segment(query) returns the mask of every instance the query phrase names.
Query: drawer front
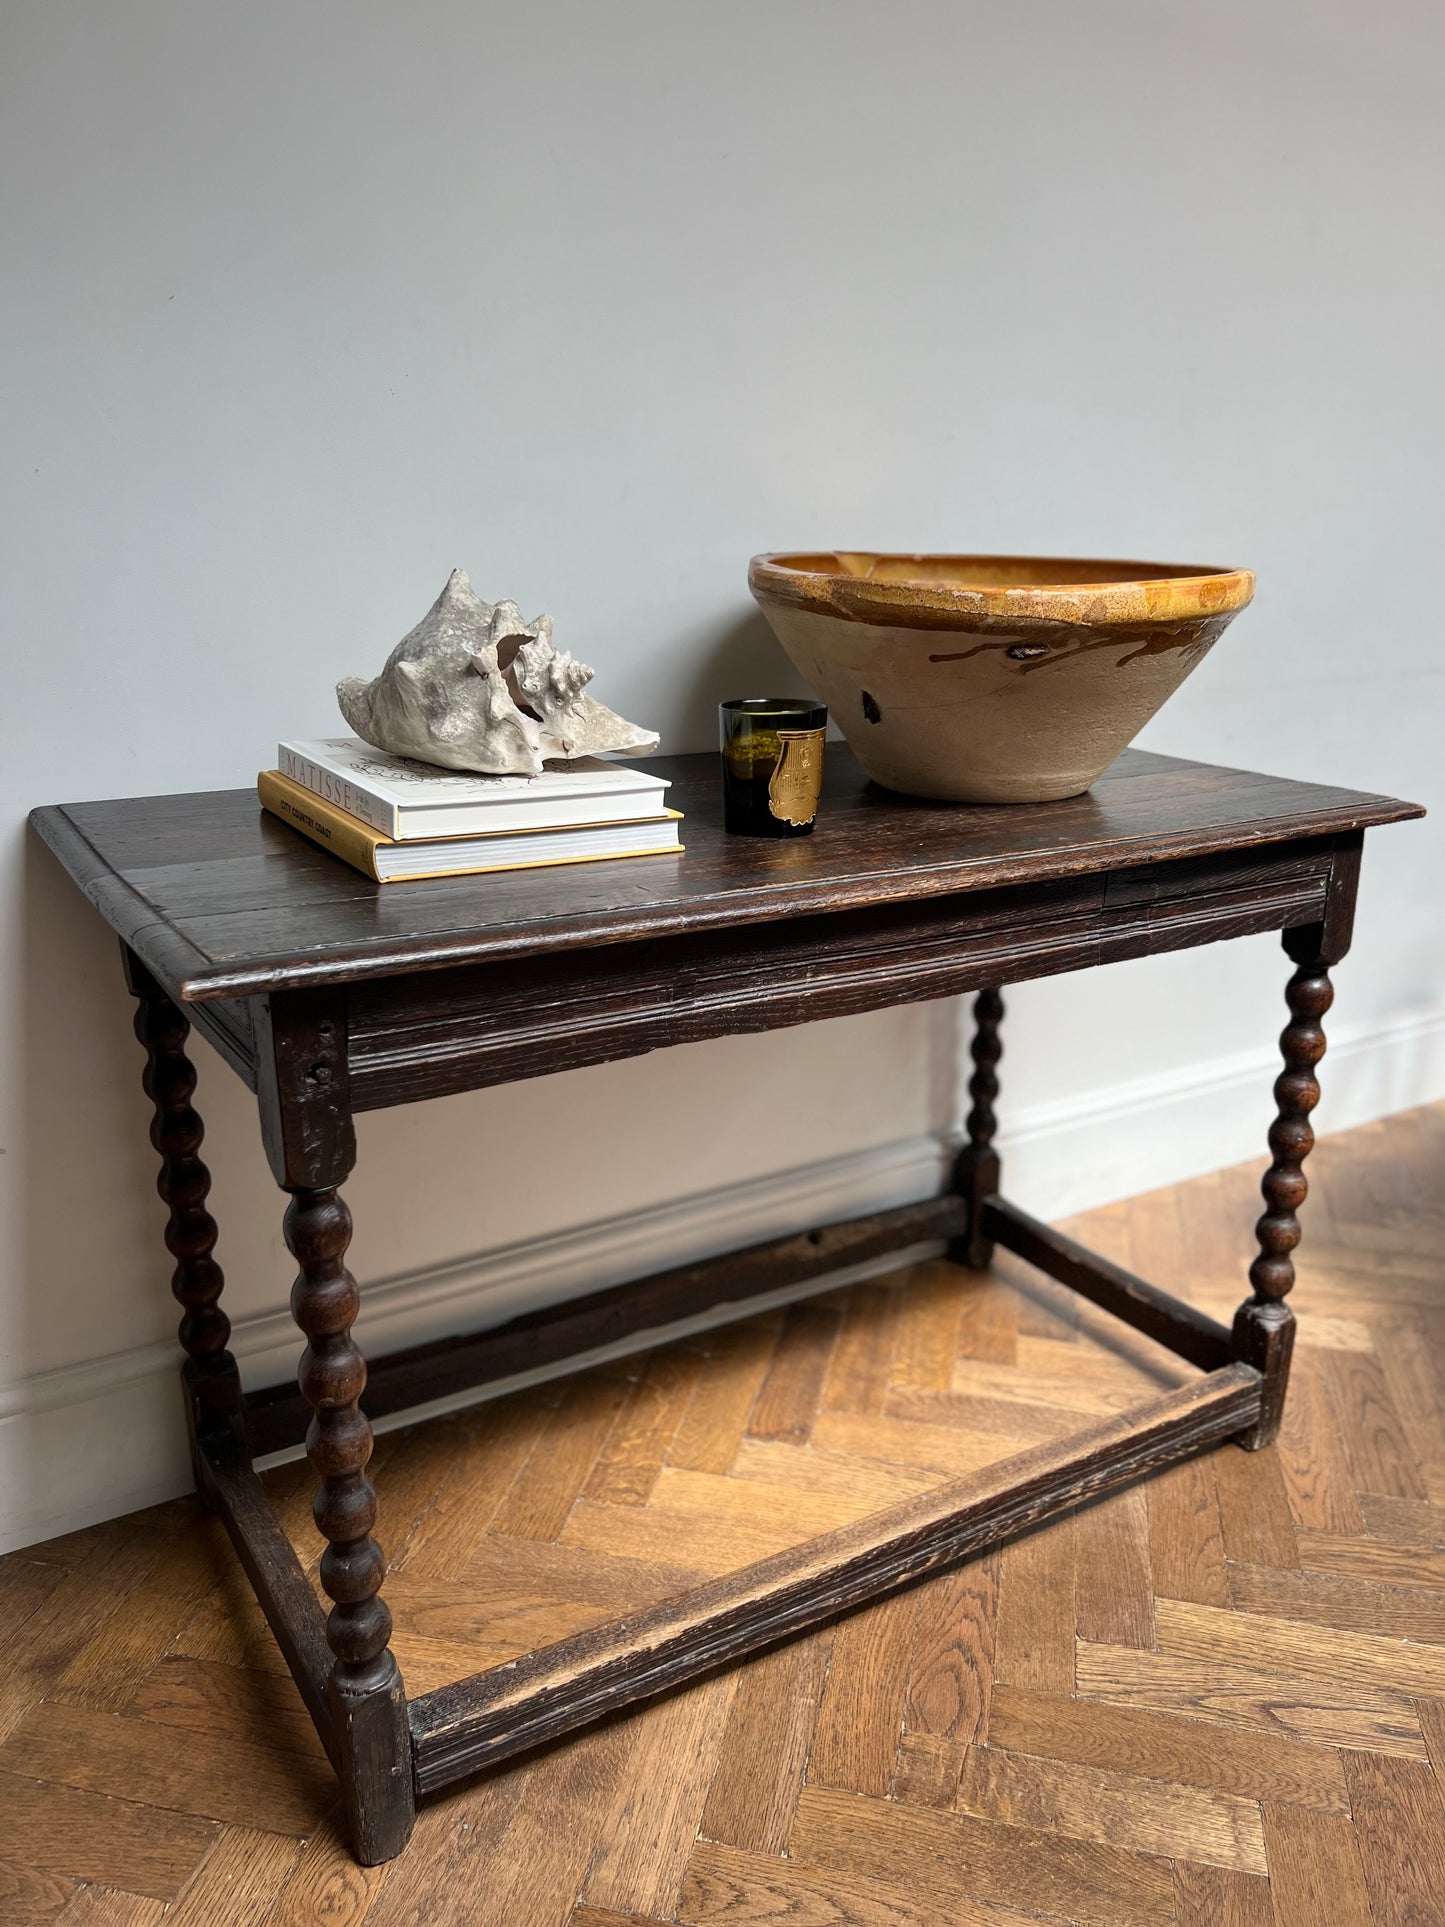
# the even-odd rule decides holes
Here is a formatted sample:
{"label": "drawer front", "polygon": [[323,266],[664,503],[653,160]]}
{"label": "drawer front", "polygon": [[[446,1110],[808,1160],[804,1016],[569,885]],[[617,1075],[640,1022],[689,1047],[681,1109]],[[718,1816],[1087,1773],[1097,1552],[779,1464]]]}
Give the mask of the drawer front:
{"label": "drawer front", "polygon": [[1309,923],[1324,916],[1332,849],[1326,841],[1089,876],[678,937],[360,983],[350,995],[351,1092],[356,1109],[375,1108],[558,1071],[715,1036],[770,1029],[1092,967],[1098,964]]}

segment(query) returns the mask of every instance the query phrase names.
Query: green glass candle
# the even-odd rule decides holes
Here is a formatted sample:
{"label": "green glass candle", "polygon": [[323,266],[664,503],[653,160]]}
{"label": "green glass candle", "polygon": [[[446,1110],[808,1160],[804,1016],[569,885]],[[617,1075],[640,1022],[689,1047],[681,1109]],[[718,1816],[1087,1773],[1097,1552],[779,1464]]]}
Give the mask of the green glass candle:
{"label": "green glass candle", "polygon": [[737,698],[721,703],[719,713],[723,776],[725,829],[733,834],[794,838],[811,833],[818,806],[827,715],[826,707],[810,698]]}

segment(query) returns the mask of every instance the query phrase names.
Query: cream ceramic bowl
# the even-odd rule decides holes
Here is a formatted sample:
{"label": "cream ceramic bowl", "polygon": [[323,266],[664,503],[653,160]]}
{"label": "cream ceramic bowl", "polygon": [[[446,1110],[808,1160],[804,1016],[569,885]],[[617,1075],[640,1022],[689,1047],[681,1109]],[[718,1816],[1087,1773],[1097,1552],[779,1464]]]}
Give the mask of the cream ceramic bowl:
{"label": "cream ceramic bowl", "polygon": [[868,774],[883,786],[920,796],[967,802],[1034,802],[1068,797],[1086,791],[1189,675],[1254,591],[1252,572],[1189,565],[957,555],[899,555],[841,552],[758,555],[749,566],[750,588],[789,657],[830,711]]}

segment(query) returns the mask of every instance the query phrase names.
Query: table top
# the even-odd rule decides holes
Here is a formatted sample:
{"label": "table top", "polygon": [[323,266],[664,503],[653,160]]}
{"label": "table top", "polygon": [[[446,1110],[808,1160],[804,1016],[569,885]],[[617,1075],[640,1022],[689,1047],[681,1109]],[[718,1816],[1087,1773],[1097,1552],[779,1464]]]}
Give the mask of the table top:
{"label": "table top", "polygon": [[196,1002],[626,941],[1046,880],[1341,832],[1424,815],[1421,807],[1399,800],[1130,750],[1083,796],[1049,804],[967,805],[929,802],[884,792],[868,781],[845,745],[828,749],[822,806],[812,837],[782,840],[729,837],[722,830],[719,759],[713,755],[650,758],[647,767],[672,779],[669,802],[684,812],[684,854],[378,886],[262,810],[252,789],[49,806],[32,812],[31,823],[98,909],[154,973],[183,1001]]}

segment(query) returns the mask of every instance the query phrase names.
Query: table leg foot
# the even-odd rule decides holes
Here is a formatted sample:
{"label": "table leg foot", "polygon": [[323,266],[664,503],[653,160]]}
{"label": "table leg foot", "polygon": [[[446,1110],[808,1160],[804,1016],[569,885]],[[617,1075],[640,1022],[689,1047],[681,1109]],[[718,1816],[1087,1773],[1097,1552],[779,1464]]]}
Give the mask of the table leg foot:
{"label": "table leg foot", "polygon": [[333,1672],[329,1694],[349,1843],[360,1865],[382,1864],[400,1853],[410,1837],[416,1817],[411,1742],[403,1682],[392,1653],[383,1652],[369,1684]]}
{"label": "table leg foot", "polygon": [[1294,1341],[1296,1321],[1291,1310],[1285,1304],[1248,1301],[1236,1313],[1232,1333],[1232,1355],[1235,1360],[1253,1365],[1265,1380],[1259,1418],[1237,1441],[1246,1450],[1255,1451],[1274,1442],[1280,1429]]}

